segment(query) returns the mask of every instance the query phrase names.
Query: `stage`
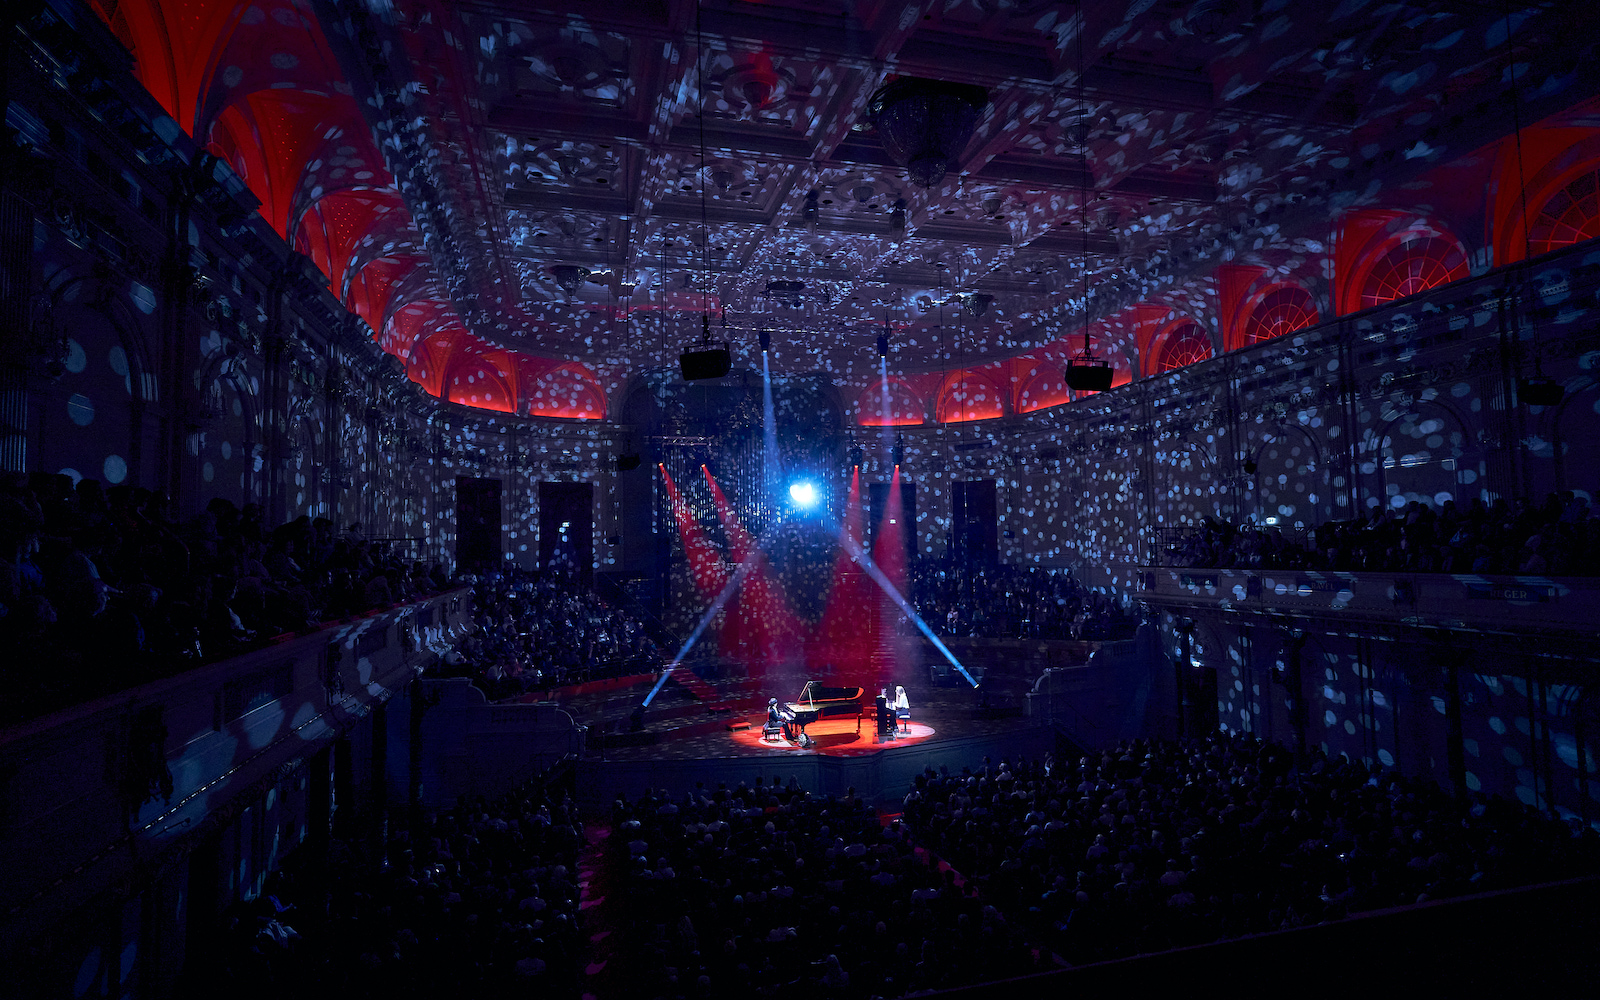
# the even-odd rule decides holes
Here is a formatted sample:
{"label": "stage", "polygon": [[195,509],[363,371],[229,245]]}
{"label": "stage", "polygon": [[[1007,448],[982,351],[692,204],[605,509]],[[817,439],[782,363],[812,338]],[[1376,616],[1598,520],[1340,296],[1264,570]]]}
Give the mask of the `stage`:
{"label": "stage", "polygon": [[[971,688],[913,688],[909,732],[880,742],[871,710],[858,720],[856,716],[823,718],[805,727],[814,745],[804,748],[787,739],[763,740],[761,731],[767,717],[765,689],[727,686],[740,697],[733,711],[708,714],[709,699],[692,699],[666,685],[654,711],[645,716],[646,727],[619,746],[604,733],[580,759],[579,799],[586,805],[603,806],[620,793],[633,797],[649,789],[765,783],[793,781],[816,794],[841,795],[850,791],[877,804],[890,805],[903,799],[916,775],[927,767],[955,770],[1017,755],[1038,756],[1057,750],[1054,730],[1036,726],[1018,710],[987,710]],[[581,706],[572,705],[576,718],[585,717]]]}
{"label": "stage", "polygon": [[764,712],[729,725],[747,724],[749,729],[730,729],[728,734],[734,746],[743,748],[756,747],[787,750],[794,753],[815,753],[829,755],[856,755],[876,752],[894,746],[907,746],[930,739],[937,733],[931,726],[920,722],[909,722],[907,730],[898,731],[893,737],[879,736],[875,730],[875,720],[868,718],[834,718],[819,720],[808,725],[805,732],[811,743],[808,747],[780,736],[773,739],[763,738],[763,727],[767,717]]}

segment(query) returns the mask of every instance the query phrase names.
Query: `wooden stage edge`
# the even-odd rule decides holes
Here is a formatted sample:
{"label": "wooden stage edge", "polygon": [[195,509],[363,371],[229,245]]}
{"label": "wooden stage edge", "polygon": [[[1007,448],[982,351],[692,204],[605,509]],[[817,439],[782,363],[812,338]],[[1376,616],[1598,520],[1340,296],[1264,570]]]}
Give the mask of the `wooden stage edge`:
{"label": "wooden stage edge", "polygon": [[[875,744],[851,753],[762,750],[744,746],[734,738],[745,734],[727,732],[692,756],[674,751],[671,741],[609,759],[599,754],[587,754],[578,761],[578,800],[583,807],[605,807],[620,794],[632,799],[651,789],[665,789],[678,796],[700,785],[712,790],[720,783],[734,788],[739,782],[787,785],[791,780],[816,795],[841,796],[853,788],[856,795],[884,808],[902,801],[916,776],[926,768],[948,767],[952,772],[981,766],[986,756],[994,761],[1017,756],[1040,757],[1056,748],[1054,729],[1030,725],[1026,719],[1013,719],[1014,726],[960,736],[958,720],[942,719],[927,724],[938,732],[918,740]],[[863,740],[873,739],[864,724]]]}

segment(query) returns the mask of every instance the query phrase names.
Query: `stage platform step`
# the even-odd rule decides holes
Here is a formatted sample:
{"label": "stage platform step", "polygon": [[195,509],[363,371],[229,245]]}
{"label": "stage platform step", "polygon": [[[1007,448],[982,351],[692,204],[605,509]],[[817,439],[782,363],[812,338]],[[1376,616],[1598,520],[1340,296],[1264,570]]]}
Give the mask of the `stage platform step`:
{"label": "stage platform step", "polygon": [[727,695],[698,677],[689,668],[681,667],[673,672],[672,679],[694,697],[707,706],[708,711],[724,714],[734,711],[736,705]]}

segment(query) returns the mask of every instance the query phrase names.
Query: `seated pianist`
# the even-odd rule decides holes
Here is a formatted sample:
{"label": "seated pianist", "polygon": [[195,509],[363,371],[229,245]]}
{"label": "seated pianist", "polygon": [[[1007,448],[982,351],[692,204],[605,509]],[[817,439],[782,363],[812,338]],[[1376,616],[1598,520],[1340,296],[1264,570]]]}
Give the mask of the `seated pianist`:
{"label": "seated pianist", "polygon": [[770,732],[781,728],[783,734],[786,739],[794,740],[794,733],[793,724],[795,720],[795,714],[779,704],[778,700],[774,697],[769,699],[769,716],[763,731]]}

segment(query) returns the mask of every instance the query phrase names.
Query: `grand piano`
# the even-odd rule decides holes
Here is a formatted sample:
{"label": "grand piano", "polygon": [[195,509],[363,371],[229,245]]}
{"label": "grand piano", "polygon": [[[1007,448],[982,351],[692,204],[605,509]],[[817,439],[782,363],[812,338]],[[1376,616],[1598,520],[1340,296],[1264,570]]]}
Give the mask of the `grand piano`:
{"label": "grand piano", "polygon": [[785,705],[788,715],[799,731],[799,743],[805,747],[812,742],[805,732],[805,726],[821,718],[841,716],[854,716],[857,720],[858,730],[864,688],[827,686],[815,680],[806,682],[798,699]]}

